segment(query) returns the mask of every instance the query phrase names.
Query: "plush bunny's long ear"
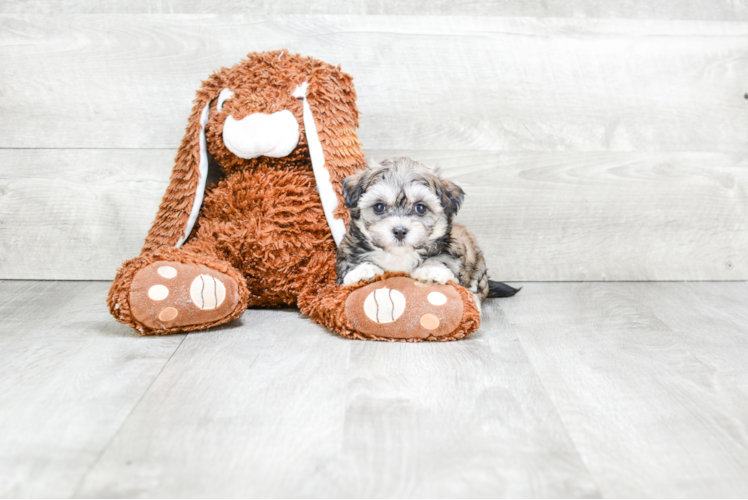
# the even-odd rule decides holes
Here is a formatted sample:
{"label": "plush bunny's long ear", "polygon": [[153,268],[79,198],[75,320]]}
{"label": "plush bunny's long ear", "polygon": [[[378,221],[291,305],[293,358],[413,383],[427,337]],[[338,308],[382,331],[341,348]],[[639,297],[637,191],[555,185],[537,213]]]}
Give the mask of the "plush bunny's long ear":
{"label": "plush bunny's long ear", "polygon": [[293,93],[294,97],[303,101],[303,119],[310,156],[317,186],[326,218],[336,245],[342,241],[350,214],[345,202],[342,184],[344,179],[354,173],[365,165],[364,155],[361,150],[356,131],[358,124],[358,112],[355,102],[356,96],[350,76],[331,66],[324,64],[314,70],[310,83],[305,82],[298,86]]}
{"label": "plush bunny's long ear", "polygon": [[181,246],[190,234],[198,216],[202,202],[208,173],[208,158],[205,128],[209,118],[211,100],[217,93],[215,89],[203,87],[199,92],[189,120],[187,130],[177,154],[169,185],[163,198],[156,217],[151,227],[141,253],[153,251],[162,246]]}
{"label": "plush bunny's long ear", "polygon": [[335,218],[335,210],[338,206],[338,198],[331,181],[330,173],[325,166],[325,155],[319,137],[315,121],[306,96],[308,83],[304,82],[295,89],[292,95],[303,102],[303,118],[309,152],[316,183],[323,207],[327,222],[336,245],[339,245],[345,235],[346,229],[344,221],[339,218]]}

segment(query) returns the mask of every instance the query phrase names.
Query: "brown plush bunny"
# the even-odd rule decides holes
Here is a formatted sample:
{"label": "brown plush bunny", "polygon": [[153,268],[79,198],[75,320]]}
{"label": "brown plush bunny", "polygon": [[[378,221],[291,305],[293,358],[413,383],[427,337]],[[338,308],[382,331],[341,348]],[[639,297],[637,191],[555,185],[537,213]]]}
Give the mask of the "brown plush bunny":
{"label": "brown plush bunny", "polygon": [[250,306],[298,306],[305,315],[342,335],[362,339],[419,341],[461,339],[477,329],[481,319],[470,292],[456,284],[426,286],[395,274],[387,274],[374,282],[350,286],[335,285],[335,245],[343,237],[348,216],[342,193],[342,180],[365,165],[356,132],[359,117],[351,77],[333,66],[311,58],[276,51],[250,54],[245,61],[214,73],[199,90],[163,201],[139,257],[125,262],[117,274],[107,299],[112,316],[143,334],[164,334],[209,328],[239,317]]}

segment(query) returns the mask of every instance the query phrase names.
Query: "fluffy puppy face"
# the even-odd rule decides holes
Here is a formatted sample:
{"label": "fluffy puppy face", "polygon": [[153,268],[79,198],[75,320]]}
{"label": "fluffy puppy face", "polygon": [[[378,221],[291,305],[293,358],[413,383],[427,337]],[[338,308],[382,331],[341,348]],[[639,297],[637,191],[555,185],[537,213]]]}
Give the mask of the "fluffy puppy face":
{"label": "fluffy puppy face", "polygon": [[393,255],[404,255],[434,245],[449,232],[452,220],[464,198],[464,191],[450,181],[441,177],[430,167],[406,158],[392,158],[379,164],[373,163],[364,171],[347,178],[343,184],[345,199],[351,213],[351,221],[368,243]]}

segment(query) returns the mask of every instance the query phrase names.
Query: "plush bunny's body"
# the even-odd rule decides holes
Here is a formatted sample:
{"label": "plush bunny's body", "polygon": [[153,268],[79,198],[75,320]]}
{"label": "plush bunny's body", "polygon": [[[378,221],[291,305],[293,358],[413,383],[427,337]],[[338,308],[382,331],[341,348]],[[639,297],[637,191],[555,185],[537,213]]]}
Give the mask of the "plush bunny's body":
{"label": "plush bunny's body", "polygon": [[[164,334],[208,328],[232,320],[252,306],[297,306],[313,320],[343,335],[358,338],[388,340],[451,340],[465,337],[478,328],[481,318],[470,293],[457,285],[416,286],[410,278],[387,276],[374,283],[346,287],[335,285],[335,244],[344,236],[347,213],[342,194],[342,180],[365,166],[356,131],[359,119],[351,77],[326,63],[278,51],[252,54],[236,66],[216,72],[200,88],[164,199],[139,257],[123,263],[109,292],[108,305],[115,318],[145,334]],[[427,300],[436,293],[449,299],[435,306]]]}

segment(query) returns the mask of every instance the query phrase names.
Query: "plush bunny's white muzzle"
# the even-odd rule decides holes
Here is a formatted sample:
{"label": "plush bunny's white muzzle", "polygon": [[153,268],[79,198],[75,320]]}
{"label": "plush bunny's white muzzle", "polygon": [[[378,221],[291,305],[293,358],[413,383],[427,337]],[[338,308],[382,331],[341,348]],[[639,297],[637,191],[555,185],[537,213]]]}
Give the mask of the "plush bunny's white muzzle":
{"label": "plush bunny's white muzzle", "polygon": [[236,120],[231,116],[226,117],[223,130],[223,140],[228,150],[240,158],[249,159],[265,156],[278,158],[287,156],[295,149],[299,141],[299,125],[293,114],[288,109],[271,114],[253,113],[240,120]]}

